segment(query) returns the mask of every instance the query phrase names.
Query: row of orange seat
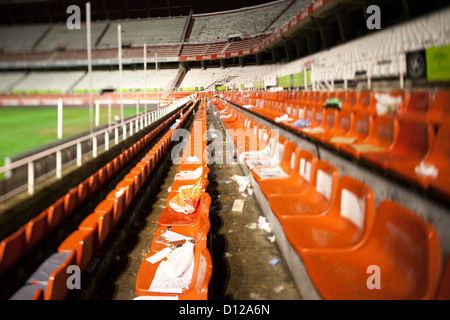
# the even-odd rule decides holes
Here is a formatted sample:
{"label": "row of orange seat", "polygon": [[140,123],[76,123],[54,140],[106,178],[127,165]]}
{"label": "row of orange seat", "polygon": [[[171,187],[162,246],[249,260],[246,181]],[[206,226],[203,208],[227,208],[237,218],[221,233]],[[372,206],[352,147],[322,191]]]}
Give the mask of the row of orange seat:
{"label": "row of orange seat", "polygon": [[[375,114],[385,111],[389,111],[401,117],[410,118],[419,118],[436,124],[447,123],[450,118],[450,108],[447,102],[450,97],[450,91],[446,90],[438,90],[434,92],[427,90],[410,92],[405,90],[383,91],[362,90],[360,91],[280,91],[270,92],[264,91],[242,92],[225,92],[224,95],[239,104],[244,105],[250,105],[256,107],[258,111],[269,116],[280,116],[288,114],[294,117],[305,106],[323,106],[329,99],[335,99],[341,103],[341,110],[363,111]],[[391,106],[386,110],[380,107],[385,103]]]}
{"label": "row of orange seat", "polygon": [[[59,246],[57,252],[46,259],[29,278],[26,282],[11,298],[21,300],[36,299],[55,300],[64,299],[67,295],[69,290],[66,282],[69,276],[68,267],[74,265],[78,266],[81,272],[85,270],[91,259],[102,246],[121,218],[162,157],[168,149],[171,142],[171,135],[175,129],[170,129],[158,142],[136,165],[96,207],[93,213],[89,214],[79,225],[77,230],[73,231]],[[72,206],[72,212],[107,180],[101,182],[99,176],[103,175],[104,170],[108,170],[108,178],[112,177],[127,162],[135,156],[159,134],[178,118],[182,109],[165,121],[101,169],[79,185],[74,194],[78,196],[76,205]],[[52,206],[44,212],[48,218],[43,220],[43,225],[39,230],[39,235],[42,240],[50,231],[58,226],[52,221],[56,218],[55,211]],[[180,125],[184,123],[193,111],[192,105],[179,121]],[[61,208],[59,211],[58,222],[65,218],[68,211]],[[6,251],[7,257],[12,251]],[[35,233],[32,239],[38,238]],[[38,232],[36,226],[34,232]],[[68,198],[63,196],[63,200]]]}
{"label": "row of orange seat", "polygon": [[[371,187],[348,175],[339,177],[339,172],[331,163],[318,159],[314,153],[299,148],[297,144],[261,126],[254,130],[253,120],[221,100],[211,98],[223,123],[235,141],[244,141],[243,134],[251,141],[260,141],[263,143],[236,143],[241,163],[245,164],[251,174],[252,183],[258,186],[270,206],[270,210],[278,220],[288,241],[303,262],[309,277],[319,295],[324,299],[422,299],[449,298],[449,274],[442,275],[442,255],[439,235],[433,226],[414,212],[392,201],[386,199],[376,208],[374,194]],[[381,284],[375,291],[368,279],[373,266],[381,270]]]}
{"label": "row of orange seat", "polygon": [[[428,190],[445,199],[450,195],[450,144],[446,143],[450,132],[450,109],[449,105],[450,91],[441,90],[433,94],[428,91],[413,92],[397,91],[388,93],[368,91],[330,92],[298,92],[296,97],[293,92],[288,100],[286,93],[260,92],[246,94],[228,93],[225,97],[232,102],[248,108],[256,114],[261,115],[321,144],[330,147],[342,154],[364,162],[409,183],[422,190]],[[393,111],[381,114],[377,113],[377,104],[381,103],[381,95],[388,95],[392,98],[399,97],[400,105]],[[329,101],[342,103],[339,109],[325,106]],[[297,125],[306,119],[305,127]]]}
{"label": "row of orange seat", "polygon": [[64,220],[70,216],[121,169],[146,145],[164,128],[162,126],[157,128],[147,135],[142,139],[109,162],[104,166],[73,188],[66,194],[57,200],[50,206],[15,232],[3,240],[0,245],[0,276],[6,272],[17,263],[21,256],[29,252],[44,239],[47,235],[58,227]]}
{"label": "row of orange seat", "polygon": [[206,190],[208,183],[208,154],[206,150],[206,139],[202,138],[206,135],[206,114],[205,101],[203,98],[186,145],[167,199],[166,206],[158,220],[158,228],[153,238],[149,252],[141,263],[137,276],[135,286],[138,299],[169,299],[192,300],[206,300],[208,296],[208,287],[212,272],[212,261],[207,245],[208,235],[210,227],[209,210],[211,199]]}

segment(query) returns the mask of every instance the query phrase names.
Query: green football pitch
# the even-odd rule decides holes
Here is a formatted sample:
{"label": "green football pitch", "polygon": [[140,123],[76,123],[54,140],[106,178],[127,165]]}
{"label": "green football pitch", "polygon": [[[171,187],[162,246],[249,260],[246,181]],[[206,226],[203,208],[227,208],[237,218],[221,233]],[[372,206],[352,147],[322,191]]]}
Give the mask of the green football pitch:
{"label": "green football pitch", "polygon": [[[57,141],[57,107],[9,107],[5,108],[0,108],[0,167],[4,165],[4,161],[5,157],[12,157],[45,145]],[[88,107],[65,107],[63,111],[63,139],[90,129],[90,113]],[[108,124],[108,112],[107,108],[100,108],[99,125]],[[124,118],[136,114],[136,107],[124,107]],[[120,116],[120,108],[113,107],[111,111],[112,117],[112,121],[114,121],[114,115]],[[139,111],[144,111],[144,107],[141,107]],[[95,123],[95,109],[94,115],[93,123]]]}

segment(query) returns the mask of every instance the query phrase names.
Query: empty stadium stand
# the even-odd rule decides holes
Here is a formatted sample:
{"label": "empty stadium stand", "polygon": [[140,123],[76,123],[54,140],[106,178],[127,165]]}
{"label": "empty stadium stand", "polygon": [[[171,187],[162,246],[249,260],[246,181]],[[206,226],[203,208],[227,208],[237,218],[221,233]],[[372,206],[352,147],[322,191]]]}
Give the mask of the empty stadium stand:
{"label": "empty stadium stand", "polygon": [[[448,248],[443,238],[445,233],[437,223],[433,225],[415,212],[387,199],[379,199],[379,191],[376,185],[367,186],[360,180],[341,173],[329,162],[316,159],[322,153],[313,154],[303,149],[303,157],[298,145],[276,135],[280,148],[270,145],[270,152],[265,154],[260,151],[253,153],[237,147],[240,153],[241,165],[250,177],[261,205],[268,216],[279,229],[277,235],[281,249],[289,262],[291,271],[302,280],[297,280],[299,289],[304,295],[314,299],[436,299],[439,285],[445,281],[441,275],[444,267],[442,258],[448,256]],[[228,132],[229,140],[233,142],[236,128],[244,128],[252,118],[251,114],[258,114],[278,125],[289,126],[274,121],[279,114],[276,110],[282,101],[289,100],[283,92],[277,93],[268,92],[252,100],[252,94],[238,95],[231,93],[227,97],[242,109],[215,97],[211,98]],[[367,267],[374,266],[388,269],[389,283],[376,290],[366,287]],[[244,104],[252,104],[251,113],[242,114]],[[401,277],[409,271],[417,275],[414,280]],[[401,239],[396,238],[398,229],[405,236]],[[307,135],[308,139],[322,143],[312,135]],[[255,135],[255,130],[248,130],[245,135]],[[449,219],[445,212],[439,219]],[[386,225],[396,225],[395,231]],[[314,108],[325,108],[319,103]],[[295,99],[292,91],[288,96]],[[321,94],[316,92],[318,102]],[[265,107],[257,101],[264,101]],[[371,260],[374,255],[380,259]],[[384,253],[374,253],[381,249]],[[361,272],[359,277],[353,272]],[[324,128],[325,132],[333,128]],[[298,255],[298,260],[292,255]]]}

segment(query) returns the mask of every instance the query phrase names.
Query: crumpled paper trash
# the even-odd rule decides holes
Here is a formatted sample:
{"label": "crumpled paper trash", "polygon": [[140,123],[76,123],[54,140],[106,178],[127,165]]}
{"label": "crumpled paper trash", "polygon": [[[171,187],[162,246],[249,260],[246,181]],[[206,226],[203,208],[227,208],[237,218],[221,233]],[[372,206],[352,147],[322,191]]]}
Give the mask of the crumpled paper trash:
{"label": "crumpled paper trash", "polygon": [[189,157],[186,159],[187,163],[199,163],[200,161],[197,157],[193,156]]}
{"label": "crumpled paper trash", "polygon": [[289,117],[289,115],[288,114],[284,114],[284,115],[280,117],[276,117],[275,120],[276,124],[277,123],[284,121],[292,121],[293,119]]}
{"label": "crumpled paper trash", "polygon": [[169,201],[169,206],[174,210],[186,214],[191,214],[195,212],[197,207],[198,202],[199,202],[202,191],[203,184],[202,179],[198,179],[198,182],[194,185],[182,186],[178,189],[178,193]]}
{"label": "crumpled paper trash", "polygon": [[272,230],[269,223],[265,217],[261,216],[259,216],[258,223],[258,227],[259,229],[264,230],[269,233],[273,232],[272,231]]}
{"label": "crumpled paper trash", "polygon": [[438,170],[434,165],[430,164],[428,164],[422,161],[419,165],[415,167],[415,173],[420,175],[428,177],[435,178],[438,176]]}
{"label": "crumpled paper trash", "polygon": [[376,108],[377,114],[381,115],[384,114],[391,114],[396,112],[401,105],[402,103],[402,99],[399,95],[399,97],[394,97],[389,94],[387,94],[375,93],[376,104]]}
{"label": "crumpled paper trash", "polygon": [[193,171],[182,171],[176,174],[175,176],[175,180],[194,180],[200,178],[203,172],[203,167],[200,167]]}
{"label": "crumpled paper trash", "polygon": [[244,192],[247,188],[249,184],[249,180],[248,177],[244,176],[241,176],[235,175],[230,178],[234,180],[238,183],[239,187],[239,192]]}
{"label": "crumpled paper trash", "polygon": [[166,265],[166,273],[168,277],[173,279],[181,276],[184,274],[194,261],[194,244],[188,241],[180,247],[172,251],[167,260]]}

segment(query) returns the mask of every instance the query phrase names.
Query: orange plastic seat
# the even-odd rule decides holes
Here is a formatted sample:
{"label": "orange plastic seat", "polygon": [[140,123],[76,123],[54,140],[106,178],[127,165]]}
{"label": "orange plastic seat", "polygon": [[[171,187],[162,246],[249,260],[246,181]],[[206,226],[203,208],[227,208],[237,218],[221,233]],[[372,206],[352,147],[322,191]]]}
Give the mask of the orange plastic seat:
{"label": "orange plastic seat", "polygon": [[86,267],[95,253],[96,238],[98,233],[97,228],[87,230],[82,230],[78,229],[73,232],[62,242],[58,248],[58,252],[64,252],[73,250],[76,251],[76,263],[80,268],[82,272]]}
{"label": "orange plastic seat", "polygon": [[260,189],[267,198],[278,195],[292,194],[296,194],[304,192],[309,188],[312,181],[312,174],[315,170],[317,158],[311,151],[297,149],[298,154],[296,164],[292,175],[284,179],[278,179],[260,180],[259,185]]}
{"label": "orange plastic seat", "polygon": [[109,178],[108,174],[108,170],[106,166],[105,164],[105,166],[99,169],[98,172],[98,176],[99,180],[98,183],[98,187],[100,188],[107,182]]}
{"label": "orange plastic seat", "polygon": [[51,232],[58,227],[60,223],[64,220],[64,197],[60,198],[53,204],[47,209],[47,232]]}
{"label": "orange plastic seat", "polygon": [[389,163],[395,162],[416,161],[418,165],[421,160],[425,158],[432,148],[434,140],[434,128],[432,125],[425,122],[407,119],[400,119],[398,136],[394,144],[390,150],[382,152],[369,152],[361,154],[361,158],[371,164],[384,170],[388,170]]}
{"label": "orange plastic seat", "polygon": [[181,293],[151,291],[150,287],[155,277],[156,272],[162,261],[166,260],[166,258],[153,264],[145,260],[154,254],[156,252],[151,252],[145,257],[140,266],[136,279],[136,292],[138,296],[178,296],[178,299],[194,300],[205,299],[207,298],[207,289],[212,270],[212,264],[208,249],[206,247],[207,235],[209,231],[209,224],[205,218],[203,225],[204,225],[195,236],[194,253],[194,265],[192,279],[189,285],[181,290]]}
{"label": "orange plastic seat", "polygon": [[337,192],[333,202],[327,211],[319,215],[312,215],[308,214],[285,217],[280,220],[287,238],[295,249],[300,255],[305,251],[316,249],[321,249],[344,248],[353,247],[362,242],[369,236],[372,226],[375,213],[375,199],[372,190],[361,182],[348,176],[344,176],[340,178]]}
{"label": "orange plastic seat", "polygon": [[369,112],[356,112],[351,123],[350,130],[346,134],[333,137],[330,137],[326,143],[332,145],[341,152],[350,156],[354,158],[359,159],[359,151],[350,145],[355,144],[363,145],[365,144],[370,145],[370,141],[369,138],[374,127],[374,116]]}
{"label": "orange plastic seat", "polygon": [[[420,161],[415,160],[407,161],[389,162],[389,170],[394,174],[407,181],[425,189],[432,183],[438,184],[442,181],[445,181],[443,185],[450,193],[450,187],[447,183],[450,178],[450,170],[449,166],[450,162],[450,146],[449,142],[450,132],[450,125],[446,124],[442,124],[438,130],[432,150]],[[426,166],[433,166],[436,170],[436,176],[428,175],[423,174],[419,169],[422,163]]]}
{"label": "orange plastic seat", "polygon": [[117,171],[116,164],[117,164],[117,160],[116,162],[114,158],[113,160],[112,160],[106,164],[106,165],[108,172],[108,176],[110,180],[113,176],[114,176]]}
{"label": "orange plastic seat", "polygon": [[415,120],[422,120],[426,118],[433,100],[432,92],[428,91],[414,91],[409,94],[409,97],[404,109],[398,110],[400,111],[396,114],[400,117],[407,118]]}
{"label": "orange plastic seat", "polygon": [[[188,237],[195,239],[198,238],[202,242],[201,247],[204,248],[207,246],[207,238],[210,227],[210,223],[209,218],[205,215],[201,215],[199,219],[194,223],[189,225],[183,226],[176,225],[171,227],[164,226],[157,229],[153,237],[151,245],[151,252],[154,253],[158,252],[172,245],[171,243],[167,241],[164,237],[164,233],[168,231],[172,232],[177,233],[183,236]],[[202,234],[203,236],[199,238],[199,234]]]}
{"label": "orange plastic seat", "polygon": [[[308,251],[302,252],[302,259],[313,284],[323,299],[362,300],[402,300],[435,299],[442,267],[440,245],[438,235],[434,228],[422,218],[409,210],[389,200],[381,202],[376,214],[372,231],[366,241],[359,246],[346,249],[337,249]],[[379,288],[375,287],[377,274],[378,269],[379,283]]]}
{"label": "orange plastic seat", "polygon": [[308,215],[320,215],[325,213],[329,208],[333,202],[337,191],[338,181],[338,171],[334,166],[327,162],[322,160],[318,160],[314,170],[311,175],[312,177],[311,182],[308,188],[300,193],[294,194],[285,194],[273,195],[268,199],[270,207],[280,221],[293,216]]}
{"label": "orange plastic seat", "polygon": [[[302,131],[313,139],[322,142],[326,139],[330,132],[333,132],[333,130],[336,130],[338,117],[338,111],[335,109],[323,108],[322,114],[319,116],[323,117],[322,123],[317,121],[318,124],[312,132],[308,132],[305,130]],[[321,113],[316,113],[317,116]],[[322,131],[315,131],[320,129]]]}
{"label": "orange plastic seat", "polygon": [[12,234],[4,239],[0,243],[0,277],[4,274],[19,261],[23,254],[26,249],[25,228],[22,226],[16,231]]}
{"label": "orange plastic seat", "polygon": [[205,192],[203,192],[197,205],[196,211],[191,214],[185,214],[181,212],[177,212],[170,207],[166,207],[162,212],[158,221],[159,227],[176,226],[187,226],[195,223],[199,219],[202,214],[209,212],[209,208],[211,201],[209,194]]}
{"label": "orange plastic seat", "polygon": [[142,176],[142,184],[144,184],[148,177],[150,173],[150,165],[149,163],[144,161],[141,161],[136,164],[136,166],[131,171],[132,173],[141,172]]}
{"label": "orange plastic seat", "polygon": [[437,125],[450,123],[450,106],[448,102],[450,101],[450,90],[441,90],[437,91],[433,101],[431,104],[430,109],[427,116],[427,120]]}
{"label": "orange plastic seat", "polygon": [[68,267],[76,263],[76,254],[74,250],[72,250],[61,264],[50,274],[47,281],[47,285],[44,291],[44,300],[64,300],[67,296],[69,290],[67,286],[67,280],[70,275],[67,271]]}
{"label": "orange plastic seat", "polygon": [[141,172],[140,171],[136,172],[137,171],[131,171],[131,172],[125,175],[123,179],[123,181],[133,181],[134,183],[134,189],[133,198],[136,196],[140,189],[142,185],[142,183],[143,177]]}
{"label": "orange plastic seat", "polygon": [[[356,104],[353,106],[352,111],[357,112],[367,112],[372,114],[376,114],[375,100],[374,93],[372,90],[363,90],[357,93]],[[344,104],[341,108],[348,108],[348,105]]]}
{"label": "orange plastic seat", "polygon": [[394,144],[397,138],[398,132],[398,128],[399,124],[397,118],[393,116],[383,115],[378,115],[375,119],[374,124],[374,128],[370,133],[367,139],[348,145],[343,148],[350,148],[354,149],[350,152],[358,159],[361,159],[361,155],[375,151],[380,152],[387,152],[392,150]]}
{"label": "orange plastic seat", "polygon": [[78,205],[78,192],[77,188],[74,188],[68,192],[65,196],[64,203],[64,209],[65,217],[69,216],[77,209]]}
{"label": "orange plastic seat", "polygon": [[235,129],[229,130],[229,132],[237,149],[238,149],[240,153],[259,150],[263,147],[263,143],[259,141],[257,135],[256,136],[252,130]]}
{"label": "orange plastic seat", "polygon": [[252,174],[258,184],[265,179],[270,180],[274,178],[278,178],[283,177],[287,178],[292,175],[296,173],[296,163],[298,163],[299,147],[294,142],[287,141],[284,145],[282,157],[279,165],[272,166],[266,167],[256,167],[251,169]]}
{"label": "orange plastic seat", "polygon": [[321,133],[323,129],[321,127],[324,121],[324,113],[325,109],[321,106],[315,106],[311,105],[307,107],[306,112],[306,120],[310,121],[310,126],[306,128],[293,128],[296,130],[309,137],[314,134],[317,133]]}
{"label": "orange plastic seat", "polygon": [[86,179],[78,185],[78,198],[79,204],[82,204],[88,198],[90,194],[89,187],[89,183],[88,179]]}
{"label": "orange plastic seat", "polygon": [[[115,226],[119,220],[126,210],[125,204],[126,200],[126,194],[124,190],[113,189],[110,193],[109,193],[104,201],[112,202],[113,208],[114,220],[113,218],[114,224]],[[99,210],[101,209],[101,205],[105,205],[107,211],[110,204],[109,203],[105,203],[102,201],[96,208],[95,210]]]}
{"label": "orange plastic seat", "polygon": [[25,226],[25,239],[27,251],[29,251],[35,247],[39,243],[43,240],[47,233],[47,210],[45,210],[36,217],[30,220]]}
{"label": "orange plastic seat", "polygon": [[24,286],[15,293],[9,300],[62,300],[66,298],[69,290],[67,285],[67,281],[70,274],[67,269],[70,266],[75,264],[75,250],[71,250],[63,253],[54,253],[43,262],[29,278]]}
{"label": "orange plastic seat", "polygon": [[108,236],[112,230],[113,226],[113,207],[111,206],[109,211],[101,212],[96,212],[92,213],[85,218],[79,225],[79,230],[88,230],[97,229],[98,233],[95,243],[94,248],[100,248],[106,240]]}
{"label": "orange plastic seat", "polygon": [[97,191],[100,185],[99,172],[97,171],[89,177],[89,194],[92,195]]}
{"label": "orange plastic seat", "polygon": [[[317,136],[320,142],[324,143],[336,149],[339,149],[340,144],[349,139],[355,133],[351,131],[354,128],[355,114],[354,112],[347,111],[344,109],[336,113],[336,123],[334,127],[326,132]],[[353,142],[357,140],[354,137],[352,141]]]}
{"label": "orange plastic seat", "polygon": [[125,193],[126,197],[125,198],[125,209],[127,209],[130,205],[134,198],[135,194],[135,181],[134,179],[132,180],[123,180],[116,185],[116,190],[120,190],[123,189]]}
{"label": "orange plastic seat", "polygon": [[283,156],[286,143],[288,143],[288,140],[282,136],[277,135],[272,142],[273,147],[269,151],[270,155],[264,157],[266,153],[264,152],[255,153],[253,157],[248,156],[249,159],[245,160],[245,162],[249,169],[251,170],[256,167],[266,167],[275,166],[279,165],[281,161]]}

